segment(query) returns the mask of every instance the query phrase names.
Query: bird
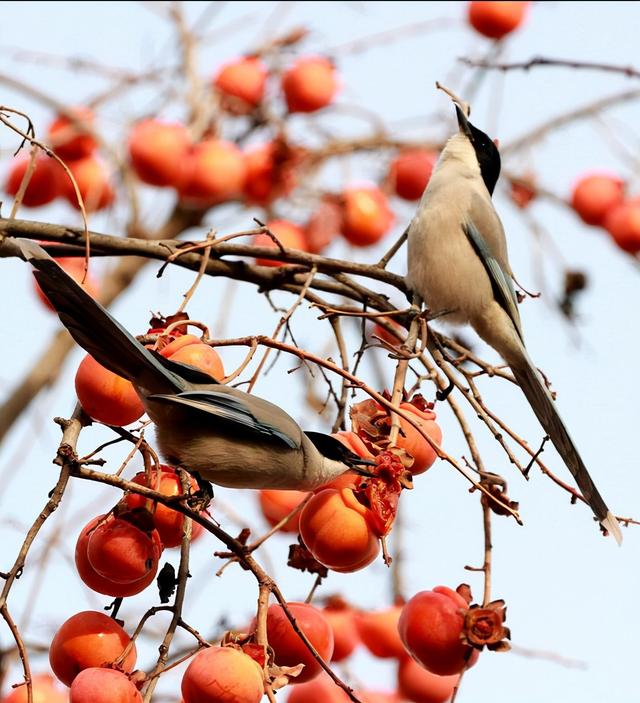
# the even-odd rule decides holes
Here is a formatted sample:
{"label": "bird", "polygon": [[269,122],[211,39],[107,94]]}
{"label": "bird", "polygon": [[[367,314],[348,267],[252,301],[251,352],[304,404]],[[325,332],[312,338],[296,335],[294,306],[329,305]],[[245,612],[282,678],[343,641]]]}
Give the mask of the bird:
{"label": "bird", "polygon": [[464,109],[455,103],[458,131],[449,138],[440,155],[408,230],[407,287],[425,302],[431,315],[453,324],[467,324],[504,359],[531,406],[537,418],[574,478],[585,500],[605,530],[620,544],[622,540],[619,524],[596,487],[556,408],[553,398],[526,350],[503,226],[491,198],[500,174],[501,162],[498,147],[490,137],[471,123]]}
{"label": "bird", "polygon": [[271,489],[311,491],[351,470],[366,476],[373,475],[364,466],[375,466],[375,461],[362,458],[348,449],[334,437],[320,432],[303,431],[293,418],[274,403],[218,382],[211,376],[189,365],[170,360],[141,344],[101,305],[96,301],[36,242],[25,239],[16,239],[23,259],[32,264],[37,282],[75,341],[105,368],[132,383],[155,427],[157,442],[163,456],[170,465],[182,467],[217,485],[233,488]]}

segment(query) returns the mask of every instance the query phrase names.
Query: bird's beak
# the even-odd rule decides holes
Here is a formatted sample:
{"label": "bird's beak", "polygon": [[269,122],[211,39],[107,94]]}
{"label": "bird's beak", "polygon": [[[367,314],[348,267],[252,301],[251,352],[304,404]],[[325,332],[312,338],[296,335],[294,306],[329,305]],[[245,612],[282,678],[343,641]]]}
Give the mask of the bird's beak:
{"label": "bird's beak", "polygon": [[456,110],[457,119],[459,127],[459,131],[464,134],[470,139],[472,138],[472,135],[468,119],[466,115],[462,109],[456,104],[455,106]]}

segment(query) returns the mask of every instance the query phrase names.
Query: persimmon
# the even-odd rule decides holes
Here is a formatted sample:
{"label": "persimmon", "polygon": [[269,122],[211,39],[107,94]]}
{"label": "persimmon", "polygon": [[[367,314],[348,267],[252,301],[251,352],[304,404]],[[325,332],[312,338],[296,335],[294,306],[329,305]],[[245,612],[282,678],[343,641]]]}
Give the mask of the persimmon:
{"label": "persimmon", "polygon": [[129,157],[133,168],[140,180],[147,184],[160,187],[168,186],[178,187],[185,178],[186,168],[186,160],[190,145],[190,139],[187,129],[183,124],[164,122],[153,119],[146,119],[134,125],[131,131],[128,142]]}
{"label": "persimmon", "polygon": [[420,665],[410,657],[406,656],[399,663],[397,676],[398,690],[402,697],[414,703],[445,703],[451,699],[455,687],[460,679],[460,675],[439,676],[432,673]]}
{"label": "persimmon", "polygon": [[[37,156],[35,160],[35,167],[22,199],[22,205],[33,208],[42,206],[51,202],[61,194],[62,187],[61,182],[61,167],[52,158],[45,156]],[[13,161],[5,182],[4,190],[10,195],[15,197],[19,189],[30,162],[30,157],[26,156]]]}
{"label": "persimmon", "polygon": [[369,450],[361,438],[354,431],[339,431],[330,435],[337,439],[349,449],[362,458],[368,459],[372,459],[373,455]]}
{"label": "persimmon", "polygon": [[[267,226],[280,242],[284,248],[291,249],[306,250],[306,245],[304,231],[301,227],[287,220],[274,220],[267,223]],[[256,246],[267,247],[277,249],[276,243],[265,233],[261,233],[255,236],[252,243]],[[281,266],[286,264],[286,262],[270,259],[256,258],[256,264],[264,266]]]}
{"label": "persimmon", "polygon": [[[290,513],[307,497],[308,493],[303,491],[263,489],[259,491],[259,502],[262,513],[267,522],[273,527],[283,519]],[[299,529],[300,512],[289,519],[280,529],[283,532],[297,533]]]}
{"label": "persimmon", "polygon": [[225,375],[222,361],[218,353],[210,346],[201,342],[199,339],[191,335],[185,335],[180,337],[159,352],[164,356],[172,360],[190,365],[208,374],[217,380],[221,380]]}
{"label": "persimmon", "polygon": [[397,330],[397,336],[394,335],[378,322],[373,326],[373,334],[387,342],[387,343],[398,347],[407,337],[407,330],[391,317],[386,317],[378,318],[384,321],[394,329]]}
{"label": "persimmon", "polygon": [[127,584],[141,581],[156,573],[163,546],[156,530],[148,532],[141,529],[127,519],[111,516],[95,526],[89,537],[87,547],[87,555],[90,565],[100,576],[116,583]]}
{"label": "persimmon", "polygon": [[[292,678],[291,683],[296,684],[303,683],[316,677],[322,670],[320,665],[292,627],[281,605],[275,603],[269,607],[267,614],[267,639],[274,651],[276,666],[295,666],[301,663],[305,665],[299,676]],[[286,605],[295,619],[299,628],[305,635],[325,662],[329,661],[332,655],[334,646],[333,633],[330,625],[320,610],[309,604],[291,602]]]}
{"label": "persimmon", "polygon": [[364,690],[359,690],[354,693],[362,703],[402,703],[400,698],[395,692],[384,692]]}
{"label": "persimmon", "polygon": [[345,239],[354,245],[363,247],[375,244],[387,234],[395,219],[385,195],[376,187],[371,186],[367,187],[352,187],[345,190],[343,194],[343,212],[341,232]]}
{"label": "persimmon", "polygon": [[[165,505],[148,500],[142,495],[132,493],[125,496],[125,502],[128,508],[132,510],[136,508],[146,508],[153,514],[153,523],[164,547],[175,547],[181,545],[185,516],[181,513]],[[173,468],[160,464],[159,471],[153,470],[148,474],[142,471],[133,477],[132,481],[141,485],[146,486],[167,496],[174,496],[183,494],[180,478]],[[198,490],[198,485],[195,479],[190,477],[189,481],[190,489],[194,492]]]}
{"label": "persimmon", "polygon": [[[311,680],[293,687],[287,699],[287,703],[349,703],[351,700],[345,691],[336,684],[325,672],[321,672],[318,676]],[[292,683],[296,680],[292,678]]]}
{"label": "persimmon", "polygon": [[88,668],[80,672],[75,678],[69,690],[69,703],[142,703],[142,696],[131,680],[122,672],[107,668]]}
{"label": "persimmon", "polygon": [[285,71],[282,80],[282,87],[285,99],[289,112],[311,113],[321,109],[331,104],[338,89],[338,85],[335,68],[331,61],[325,57],[319,56],[307,56],[299,59]]}
{"label": "persimmon", "polygon": [[[67,691],[62,689],[50,674],[37,674],[32,676],[32,699],[33,703],[68,703],[69,700]],[[28,689],[25,683],[14,688],[2,699],[2,703],[28,703]]]}
{"label": "persimmon", "polygon": [[243,192],[246,199],[250,204],[267,205],[277,198],[289,194],[297,184],[296,168],[303,154],[299,148],[292,148],[282,139],[274,139],[273,141],[253,147],[244,153],[246,176]]}
{"label": "persimmon", "polygon": [[355,624],[354,612],[352,608],[347,605],[342,603],[334,604],[329,603],[322,611],[325,617],[328,621],[332,629],[334,638],[334,649],[331,661],[336,662],[340,662],[346,659],[353,653],[360,643],[360,639],[357,628]]}
{"label": "persimmon", "polygon": [[403,607],[398,624],[398,631],[406,649],[416,661],[432,673],[442,676],[456,675],[475,663],[479,652],[463,642],[461,638],[464,622],[464,614],[468,609],[468,602],[455,591],[447,587],[439,586],[430,591],[422,591],[413,596]]}
{"label": "persimmon", "polygon": [[128,583],[118,583],[102,576],[94,569],[88,559],[87,550],[89,539],[97,525],[103,521],[110,519],[105,515],[99,515],[84,526],[76,542],[75,555],[75,562],[78,573],[83,582],[95,592],[114,597],[127,597],[139,593],[152,583],[155,577],[154,571],[150,570],[148,574],[139,580]]}
{"label": "persimmon", "polygon": [[200,651],[191,661],[184,674],[181,686],[182,696],[184,703],[259,703],[262,699],[264,687],[263,676],[260,665],[245,653],[233,647],[210,647]]}
{"label": "persimmon", "polygon": [[75,378],[75,388],[78,399],[84,411],[93,419],[108,425],[123,426],[130,424],[140,418],[144,412],[144,407],[131,382],[119,376],[102,366],[90,355],[86,355],[78,367]]}
{"label": "persimmon", "polygon": [[[396,445],[403,448],[413,457],[414,461],[410,469],[413,475],[424,473],[435,461],[437,457],[435,450],[413,425],[400,416],[400,426],[401,430]],[[419,425],[436,444],[440,445],[442,441],[442,431],[436,421],[436,415],[434,411],[427,408],[422,410],[412,403],[401,403],[400,408],[413,416]]]}
{"label": "persimmon", "polygon": [[[85,277],[85,261],[81,258],[64,257],[57,259],[58,264],[79,284],[83,287],[88,294],[95,298],[98,295],[99,287],[97,282],[89,271]],[[55,309],[40,287],[35,277],[33,277],[33,283],[37,297],[48,310],[55,311]]]}
{"label": "persimmon", "polygon": [[224,109],[234,114],[247,114],[261,102],[263,98],[268,72],[266,65],[258,56],[244,56],[233,60],[222,66],[213,79],[213,84],[220,93],[222,98],[221,103]]}
{"label": "persimmon", "polygon": [[[115,196],[105,165],[98,159],[92,155],[73,161],[69,161],[67,165],[77,184],[85,208],[89,213],[104,209],[113,203]],[[75,190],[67,174],[62,181],[62,194],[72,207],[79,210],[80,206]]]}
{"label": "persimmon", "polygon": [[368,508],[359,502],[351,488],[325,488],[315,493],[303,509],[300,516],[300,534],[306,546],[318,562],[335,571],[342,572],[352,572],[363,568],[375,560],[381,548],[378,536],[373,529],[373,516]]}
{"label": "persimmon", "polygon": [[634,254],[640,251],[640,200],[636,199],[631,201],[625,202],[611,209],[607,215],[604,222],[604,227],[611,236],[617,246],[624,251]]}
{"label": "persimmon", "polygon": [[436,152],[426,149],[405,149],[391,163],[389,171],[389,180],[396,194],[406,200],[415,201],[420,199],[429,181],[438,156]]}
{"label": "persimmon", "polygon": [[599,226],[603,224],[608,213],[623,202],[624,198],[625,186],[624,182],[618,177],[606,174],[592,174],[582,178],[574,185],[571,200],[571,204],[574,210],[586,224]]}
{"label": "persimmon", "polygon": [[81,106],[71,108],[71,114],[76,119],[72,119],[66,115],[58,115],[48,127],[48,139],[56,154],[66,161],[81,159],[90,155],[97,149],[97,143],[91,132],[95,119],[94,113],[88,107]]}
{"label": "persimmon", "polygon": [[399,658],[406,655],[405,649],[398,633],[398,623],[402,610],[401,606],[397,605],[380,611],[356,611],[355,616],[355,622],[357,630],[362,642],[373,655],[379,658]]}
{"label": "persimmon", "polygon": [[[130,643],[130,638],[118,622],[104,613],[93,611],[82,611],[68,618],[55,633],[49,649],[49,659],[52,670],[61,682],[69,687],[80,671],[88,668],[111,664],[121,656]],[[120,667],[128,673],[134,669],[137,657],[135,645],[133,645]]]}
{"label": "persimmon", "polygon": [[226,141],[208,138],[192,146],[186,157],[185,176],[179,187],[180,198],[186,203],[199,207],[206,207],[235,199],[242,193],[246,175],[246,165],[241,151],[234,143]]}
{"label": "persimmon", "polygon": [[510,183],[511,187],[510,192],[511,199],[518,208],[522,209],[526,209],[535,198],[537,194],[536,183],[532,175],[526,175],[518,179],[512,179]]}
{"label": "persimmon", "polygon": [[324,249],[332,243],[340,233],[342,225],[343,210],[338,200],[333,197],[327,196],[321,200],[319,204],[310,216],[305,226],[305,237],[307,244],[308,252],[316,254],[321,253]]}
{"label": "persimmon", "polygon": [[513,31],[521,25],[527,12],[529,3],[520,1],[471,1],[468,7],[468,19],[473,28],[485,37],[496,39],[500,39]]}

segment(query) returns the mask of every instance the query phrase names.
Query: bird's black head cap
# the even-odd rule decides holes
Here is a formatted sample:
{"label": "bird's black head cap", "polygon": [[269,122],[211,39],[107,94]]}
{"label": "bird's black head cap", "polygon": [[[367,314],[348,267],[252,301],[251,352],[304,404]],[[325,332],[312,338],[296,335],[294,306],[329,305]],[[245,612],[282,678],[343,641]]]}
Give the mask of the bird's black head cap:
{"label": "bird's black head cap", "polygon": [[461,132],[465,134],[471,143],[475,151],[480,168],[483,180],[490,194],[492,194],[500,174],[501,166],[501,158],[497,147],[493,140],[486,134],[469,122],[467,117],[462,109],[456,104],[456,110],[459,127]]}
{"label": "bird's black head cap", "polygon": [[350,467],[356,467],[362,465],[369,465],[374,466],[375,462],[363,458],[351,451],[337,439],[329,435],[318,432],[306,431],[305,433],[321,454],[326,458],[341,462]]}

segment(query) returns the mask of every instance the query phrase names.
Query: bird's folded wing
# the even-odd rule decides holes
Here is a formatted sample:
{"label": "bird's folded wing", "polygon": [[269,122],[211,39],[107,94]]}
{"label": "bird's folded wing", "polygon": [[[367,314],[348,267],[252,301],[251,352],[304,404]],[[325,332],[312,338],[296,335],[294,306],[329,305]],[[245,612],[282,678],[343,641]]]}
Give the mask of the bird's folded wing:
{"label": "bird's folded wing", "polygon": [[[474,250],[480,259],[490,279],[496,300],[506,311],[513,323],[521,339],[522,335],[521,325],[516,295],[506,259],[506,252],[501,245],[503,241],[493,242],[491,233],[494,223],[484,222],[476,217],[476,209],[473,209],[472,219],[464,223],[463,229]],[[503,239],[501,226],[498,220],[499,232]]]}
{"label": "bird's folded wing", "polygon": [[148,400],[181,406],[196,412],[214,416],[220,420],[231,424],[237,429],[247,432],[251,432],[280,441],[292,449],[298,449],[300,445],[297,439],[269,423],[258,420],[243,401],[226,393],[213,390],[205,390],[201,391],[192,391],[176,394],[156,394],[148,396]]}

